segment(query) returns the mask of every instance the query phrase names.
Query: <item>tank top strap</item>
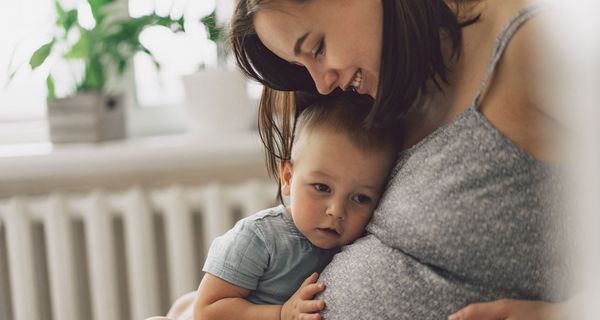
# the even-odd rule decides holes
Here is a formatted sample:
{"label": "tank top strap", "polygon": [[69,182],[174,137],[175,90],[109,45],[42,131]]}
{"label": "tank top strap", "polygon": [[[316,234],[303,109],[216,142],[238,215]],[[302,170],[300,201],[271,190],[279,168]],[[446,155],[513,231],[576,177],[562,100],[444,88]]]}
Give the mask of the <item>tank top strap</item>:
{"label": "tank top strap", "polygon": [[479,108],[480,100],[490,81],[497,65],[511,40],[520,27],[532,17],[538,13],[543,8],[538,5],[532,5],[522,8],[518,13],[511,17],[509,21],[505,25],[497,37],[490,61],[479,88],[470,107],[477,109]]}

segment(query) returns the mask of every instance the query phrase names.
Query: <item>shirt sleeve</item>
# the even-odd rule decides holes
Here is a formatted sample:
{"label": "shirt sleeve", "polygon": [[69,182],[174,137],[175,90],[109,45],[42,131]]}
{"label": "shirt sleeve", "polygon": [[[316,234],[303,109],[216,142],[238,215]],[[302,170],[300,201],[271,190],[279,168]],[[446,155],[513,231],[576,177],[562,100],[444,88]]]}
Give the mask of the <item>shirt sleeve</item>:
{"label": "shirt sleeve", "polygon": [[269,254],[265,243],[254,221],[250,220],[242,220],[232,229],[223,235],[215,239],[211,245],[204,266],[202,270],[233,284],[251,290],[256,290],[259,280],[266,270],[269,262]]}

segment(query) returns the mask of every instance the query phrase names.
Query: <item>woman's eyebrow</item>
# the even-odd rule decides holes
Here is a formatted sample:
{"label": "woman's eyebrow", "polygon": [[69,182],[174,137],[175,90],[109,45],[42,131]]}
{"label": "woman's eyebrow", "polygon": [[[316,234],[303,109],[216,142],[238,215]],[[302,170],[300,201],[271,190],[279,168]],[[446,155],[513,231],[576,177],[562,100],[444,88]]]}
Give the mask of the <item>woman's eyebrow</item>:
{"label": "woman's eyebrow", "polygon": [[294,55],[296,56],[300,55],[302,45],[310,33],[311,32],[307,32],[301,36],[297,39],[295,44],[294,47]]}

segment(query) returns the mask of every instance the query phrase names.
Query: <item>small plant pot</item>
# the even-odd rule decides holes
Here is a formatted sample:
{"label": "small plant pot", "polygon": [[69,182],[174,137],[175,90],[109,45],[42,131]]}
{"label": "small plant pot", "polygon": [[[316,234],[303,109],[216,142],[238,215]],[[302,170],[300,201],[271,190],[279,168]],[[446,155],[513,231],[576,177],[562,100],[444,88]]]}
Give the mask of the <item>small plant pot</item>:
{"label": "small plant pot", "polygon": [[254,112],[251,107],[251,102],[248,96],[246,79],[236,70],[229,70],[222,68],[200,70],[197,73],[183,77],[186,98],[187,120],[187,126],[190,133],[198,135],[213,134],[224,134],[249,131],[253,128],[254,122],[252,116]]}
{"label": "small plant pot", "polygon": [[83,92],[67,97],[48,102],[48,119],[50,135],[50,139],[52,143],[92,143],[113,140],[124,139],[126,136],[126,129],[123,96],[96,92]]}

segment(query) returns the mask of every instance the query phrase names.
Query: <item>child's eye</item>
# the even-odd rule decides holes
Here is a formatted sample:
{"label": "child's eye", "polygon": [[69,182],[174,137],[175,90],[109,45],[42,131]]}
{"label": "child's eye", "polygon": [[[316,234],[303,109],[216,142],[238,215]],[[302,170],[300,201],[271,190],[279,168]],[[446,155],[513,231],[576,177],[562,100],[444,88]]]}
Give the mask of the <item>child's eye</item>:
{"label": "child's eye", "polygon": [[365,195],[361,194],[356,194],[358,195],[353,196],[352,200],[358,203],[363,204],[368,204],[372,202],[372,199],[369,197]]}
{"label": "child's eye", "polygon": [[324,184],[319,183],[315,183],[311,185],[319,192],[330,192],[330,187]]}

